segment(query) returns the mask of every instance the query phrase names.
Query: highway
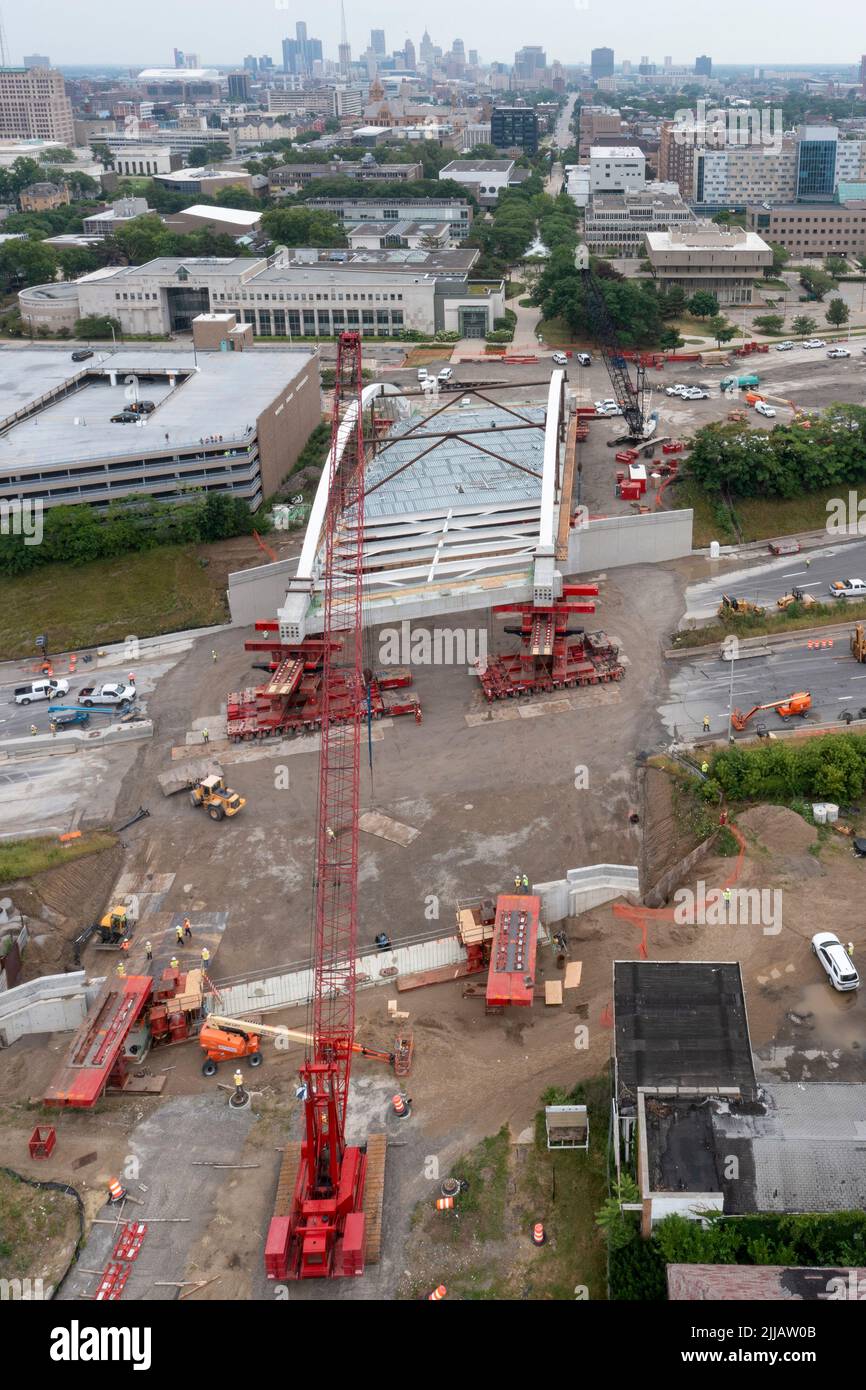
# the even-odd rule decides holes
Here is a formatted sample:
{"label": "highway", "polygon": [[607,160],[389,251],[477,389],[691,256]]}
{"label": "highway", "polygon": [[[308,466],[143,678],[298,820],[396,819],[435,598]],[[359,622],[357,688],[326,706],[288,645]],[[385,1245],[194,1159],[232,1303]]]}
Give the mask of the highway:
{"label": "highway", "polygon": [[[775,609],[776,600],[796,586],[823,602],[830,600],[829,585],[840,578],[866,578],[866,539],[840,539],[832,544],[773,559],[759,556],[756,563],[722,571],[723,561],[706,561],[712,578],[689,587],[686,594],[686,619],[706,618],[714,615],[724,594]],[[839,600],[840,621],[845,617],[845,600]]]}
{"label": "highway", "polygon": [[[851,657],[847,634],[833,638],[833,645],[809,649],[806,636],[794,636],[772,650],[772,655],[741,659],[733,663],[733,706],[746,712],[756,705],[785,698],[798,691],[809,691],[813,702],[808,719],[817,722],[836,720],[847,709],[857,718],[861,708],[866,709],[866,667]],[[730,689],[732,672],[731,664],[721,659],[716,645],[692,662],[668,662],[669,687],[667,700],[658,709],[670,737],[680,742],[701,734],[704,714],[710,716],[712,735],[727,737]],[[784,721],[770,710],[760,717],[769,730],[801,726],[800,718]],[[742,737],[754,736],[754,722]]]}

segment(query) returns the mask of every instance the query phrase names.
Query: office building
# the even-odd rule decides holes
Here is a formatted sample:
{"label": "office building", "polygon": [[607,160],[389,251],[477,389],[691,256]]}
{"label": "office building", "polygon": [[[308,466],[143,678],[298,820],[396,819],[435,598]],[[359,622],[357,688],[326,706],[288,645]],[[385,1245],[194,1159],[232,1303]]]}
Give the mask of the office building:
{"label": "office building", "polygon": [[356,163],[344,160],[338,163],[324,164],[298,164],[282,166],[270,171],[268,175],[270,194],[277,198],[288,196],[315,180],[347,179],[381,183],[417,181],[423,177],[423,166],[419,163],[379,164],[369,156]]}
{"label": "office building", "polygon": [[298,76],[311,76],[314,69],[314,63],[322,61],[323,53],[321,40],[308,36],[306,22],[297,22],[296,27],[296,35],[294,39],[286,38],[282,42],[283,71]]}
{"label": "office building", "polygon": [[495,106],[491,116],[491,143],[498,149],[518,149],[527,154],[536,154],[538,150],[539,134],[539,123],[537,113],[530,107],[508,106]]}
{"label": "office building", "polygon": [[384,29],[371,29],[370,48],[373,53],[378,56],[385,56],[386,52],[386,38]]}
{"label": "office building", "polygon": [[394,199],[383,197],[358,199],[320,198],[313,197],[305,200],[305,206],[330,213],[347,227],[362,224],[369,220],[373,223],[397,223],[406,218],[417,222],[448,223],[450,241],[459,242],[467,237],[472,226],[473,210],[469,202],[450,198]]}
{"label": "office building", "polygon": [[628,257],[643,256],[645,238],[647,231],[665,231],[676,226],[687,227],[696,223],[694,214],[681,197],[675,184],[661,188],[649,184],[645,189],[633,192],[593,194],[585,212],[585,241],[590,250],[597,253],[610,247],[619,255]]}
{"label": "office building", "polygon": [[620,145],[624,143],[625,124],[617,110],[606,106],[590,105],[581,105],[579,109],[578,139],[579,157],[582,162],[589,161],[591,146],[603,146]]}
{"label": "office building", "polygon": [[824,257],[829,255],[860,256],[866,254],[866,185],[860,199],[811,207],[804,202],[769,207],[764,205],[747,207],[747,227],[765,239],[783,246],[795,257],[812,255]]}
{"label": "office building", "polygon": [[33,68],[50,69],[51,66],[50,59],[47,55],[37,54],[24,55],[23,64],[25,68]]}
{"label": "office building", "polygon": [[227,81],[227,90],[228,100],[233,103],[244,104],[250,102],[250,81],[248,72],[239,71],[228,74]]}
{"label": "office building", "polygon": [[[235,351],[191,352],[150,345],[143,351],[134,347],[96,356],[84,364],[72,362],[68,350],[17,348],[4,352],[4,374],[20,420],[3,422],[4,449],[0,470],[0,501],[36,501],[48,507],[86,503],[99,508],[134,495],[168,501],[187,499],[192,488],[242,497],[253,511],[282,484],[322,415],[317,357],[306,351]],[[128,405],[127,381],[136,377],[141,395],[155,402],[156,409],[136,424],[113,424],[111,417]],[[19,296],[25,320],[39,326],[39,292],[52,287],[37,287]]]}
{"label": "office building", "polygon": [[650,231],[645,234],[646,252],[654,276],[663,287],[681,286],[689,298],[699,289],[714,293],[720,305],[750,304],[753,298],[753,283],[772,262],[772,249],[755,233],[735,226],[727,228],[700,219],[688,227],[671,227],[666,231]]}
{"label": "office building", "polygon": [[83,232],[85,236],[97,238],[101,240],[114,234],[118,227],[136,217],[147,215],[151,210],[145,197],[126,197],[117,200],[108,208],[100,212],[87,216],[83,220]]}
{"label": "office building", "polygon": [[491,206],[495,204],[501,191],[513,185],[515,178],[515,164],[513,160],[460,160],[451,162],[439,171],[439,180],[450,180],[464,185],[471,190],[483,206]]}
{"label": "office building", "polygon": [[707,55],[701,55],[695,59],[694,69],[695,75],[699,75],[709,77],[712,75],[712,58]]}
{"label": "office building", "polygon": [[609,148],[603,147],[592,147],[590,151],[590,185],[592,193],[633,191],[643,189],[646,181],[646,156],[637,146],[614,146]]}
{"label": "office building", "polygon": [[835,127],[801,126],[798,131],[797,191],[796,196],[798,200],[832,200],[836,182],[836,161],[838,141],[838,131]]}
{"label": "office building", "polygon": [[526,46],[515,53],[513,74],[515,78],[526,84],[537,83],[541,85],[547,65],[546,53],[541,46]]}
{"label": "office building", "polygon": [[66,145],[74,144],[74,124],[71,103],[66,93],[63,76],[60,72],[41,68],[8,68],[0,68],[0,140],[49,140]]}
{"label": "office building", "polygon": [[612,77],[614,72],[614,49],[605,47],[591,50],[591,77],[595,80],[599,78]]}
{"label": "office building", "polygon": [[180,167],[182,161],[180,155],[173,155],[168,145],[140,145],[130,142],[126,142],[119,148],[110,149],[112,167],[117,174],[124,177],[165,175]]}

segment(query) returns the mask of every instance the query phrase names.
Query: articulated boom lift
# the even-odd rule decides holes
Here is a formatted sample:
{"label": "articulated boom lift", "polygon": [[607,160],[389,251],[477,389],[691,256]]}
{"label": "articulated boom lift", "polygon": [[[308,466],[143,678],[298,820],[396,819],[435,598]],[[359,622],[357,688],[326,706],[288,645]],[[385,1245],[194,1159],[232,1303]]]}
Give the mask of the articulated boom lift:
{"label": "articulated boom lift", "polygon": [[[266,1271],[271,1278],[321,1278],[363,1274],[365,1263],[377,1261],[384,1173],[385,1135],[371,1136],[365,1148],[347,1146],[345,1128],[354,1037],[361,725],[364,716],[366,675],[362,665],[362,573],[364,506],[364,460],[360,335],[346,332],[339,338],[329,463],[330,490],[325,530],[324,579],[324,656],[320,770],[314,892],[314,976],[311,1039],[300,1075],[304,1090],[304,1142],[286,1146],[266,1252]],[[339,716],[332,706],[340,700]]]}

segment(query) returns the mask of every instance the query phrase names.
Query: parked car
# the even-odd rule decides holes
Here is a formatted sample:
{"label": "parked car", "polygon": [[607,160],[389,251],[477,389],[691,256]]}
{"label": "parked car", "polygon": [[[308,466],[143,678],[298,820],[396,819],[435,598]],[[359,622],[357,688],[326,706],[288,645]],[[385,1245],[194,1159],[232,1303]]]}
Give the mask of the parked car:
{"label": "parked car", "polygon": [[860,597],[866,596],[866,582],[858,578],[848,578],[830,583],[830,595],[837,598]]}
{"label": "parked car", "polygon": [[680,383],[666,387],[666,396],[682,396],[686,391],[690,389],[687,385]]}
{"label": "parked car", "polygon": [[795,345],[791,340],[785,340],[775,345],[775,351],[788,351],[793,349]]}
{"label": "parked car", "polygon": [[428,376],[428,372],[426,367],[419,367],[417,371],[417,378],[418,382],[426,380]]}
{"label": "parked car", "polygon": [[445,367],[439,371],[438,376],[439,383],[442,383],[450,381],[453,375],[453,369],[449,367]]}
{"label": "parked car", "polygon": [[111,417],[111,423],[137,423],[141,417],[136,413],[127,409]]}
{"label": "parked car", "polygon": [[41,679],[20,687],[16,687],[14,691],[14,703],[21,705],[27,705],[34,701],[53,698],[57,695],[66,695],[69,690],[69,682],[64,679]]}
{"label": "parked car", "polygon": [[803,347],[807,349],[818,349],[823,348],[827,345],[824,340],[817,338],[811,339],[803,343]]}
{"label": "parked car", "polygon": [[851,358],[851,354],[848,349],[840,347],[835,347],[828,350],[827,357],[830,359]]}
{"label": "parked car", "polygon": [[825,971],[833,987],[839,991],[856,990],[859,986],[859,975],[848,953],[834,933],[828,932],[820,932],[812,936],[811,948]]}
{"label": "parked car", "polygon": [[775,418],[777,413],[775,408],[761,399],[755,403],[755,409],[756,413],[768,418]]}
{"label": "parked car", "polygon": [[156,408],[155,402],[148,400],[140,400],[142,401],[131,402],[127,408],[128,411],[137,415],[144,415],[152,413]]}
{"label": "parked car", "polygon": [[696,386],[687,388],[682,394],[683,400],[690,400],[709,399],[709,391]]}
{"label": "parked car", "polygon": [[618,403],[612,399],[609,398],[603,401],[597,401],[594,403],[596,416],[615,416],[622,415],[622,410]]}
{"label": "parked car", "polygon": [[576,355],[576,359],[578,364],[583,367],[589,367],[592,363],[592,359],[590,354],[585,352],[578,352]]}
{"label": "parked car", "polygon": [[568,359],[565,353],[560,351],[557,351],[552,354],[552,360],[554,364],[562,366],[567,365]]}
{"label": "parked car", "polygon": [[93,350],[87,348],[85,349],[78,349],[72,352],[71,356],[71,360],[75,362],[85,361],[94,355]]}

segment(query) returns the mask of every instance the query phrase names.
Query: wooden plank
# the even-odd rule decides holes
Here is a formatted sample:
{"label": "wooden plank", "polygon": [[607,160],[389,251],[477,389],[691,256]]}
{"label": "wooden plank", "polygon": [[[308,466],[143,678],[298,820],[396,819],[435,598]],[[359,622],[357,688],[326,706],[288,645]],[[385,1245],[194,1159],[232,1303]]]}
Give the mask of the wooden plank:
{"label": "wooden plank", "polygon": [[565,989],[577,988],[581,984],[582,968],[582,961],[572,961],[567,963],[565,971],[564,984]]}
{"label": "wooden plank", "polygon": [[545,1005],[550,1006],[562,1005],[563,999],[563,988],[561,980],[549,980],[545,982]]}

